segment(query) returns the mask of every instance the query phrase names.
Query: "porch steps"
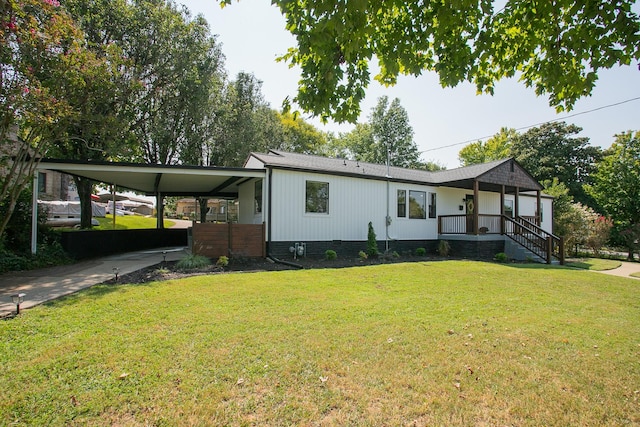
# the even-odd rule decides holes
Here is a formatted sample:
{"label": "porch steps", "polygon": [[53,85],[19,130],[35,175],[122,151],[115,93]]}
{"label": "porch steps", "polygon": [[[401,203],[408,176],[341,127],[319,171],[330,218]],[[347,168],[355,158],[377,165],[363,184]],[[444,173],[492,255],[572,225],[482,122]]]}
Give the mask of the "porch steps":
{"label": "porch steps", "polygon": [[519,261],[531,261],[541,263],[546,263],[546,260],[534,253],[518,243],[513,240],[509,238],[505,238],[505,254],[511,259]]}

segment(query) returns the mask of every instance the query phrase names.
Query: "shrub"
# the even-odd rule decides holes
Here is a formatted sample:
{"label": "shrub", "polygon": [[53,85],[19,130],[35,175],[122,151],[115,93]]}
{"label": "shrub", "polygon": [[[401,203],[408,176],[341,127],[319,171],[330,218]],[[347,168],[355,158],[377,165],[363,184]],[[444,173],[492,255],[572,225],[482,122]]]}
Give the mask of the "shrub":
{"label": "shrub", "polygon": [[506,262],[508,259],[507,255],[503,252],[500,252],[495,255],[494,259],[499,262]]}
{"label": "shrub", "polygon": [[325,251],[325,258],[328,260],[335,260],[337,257],[337,253],[333,250],[329,250]]}
{"label": "shrub", "polygon": [[369,258],[368,257],[367,253],[363,251],[359,251],[358,255],[361,260],[365,260]]}
{"label": "shrub", "polygon": [[425,248],[421,247],[420,247],[415,250],[415,255],[418,256],[426,256],[427,251],[426,250]]}
{"label": "shrub", "polygon": [[392,257],[395,258],[400,258],[400,254],[397,251],[393,251],[392,253]]}
{"label": "shrub", "polygon": [[591,217],[588,225],[589,233],[585,243],[593,252],[597,256],[599,256],[601,248],[608,242],[611,235],[611,230],[613,227],[613,221],[606,217],[594,213]]}
{"label": "shrub", "polygon": [[216,266],[224,268],[225,267],[229,264],[229,258],[226,256],[220,256],[217,261],[216,264]]}
{"label": "shrub", "polygon": [[211,261],[209,258],[199,255],[190,254],[182,258],[176,265],[177,268],[181,270],[194,270],[202,268],[210,265]]}
{"label": "shrub", "polygon": [[368,224],[367,253],[369,256],[376,257],[379,253],[377,242],[377,238],[371,221]]}
{"label": "shrub", "polygon": [[438,252],[441,256],[445,257],[449,255],[450,251],[450,244],[445,240],[440,240],[439,243],[438,248]]}

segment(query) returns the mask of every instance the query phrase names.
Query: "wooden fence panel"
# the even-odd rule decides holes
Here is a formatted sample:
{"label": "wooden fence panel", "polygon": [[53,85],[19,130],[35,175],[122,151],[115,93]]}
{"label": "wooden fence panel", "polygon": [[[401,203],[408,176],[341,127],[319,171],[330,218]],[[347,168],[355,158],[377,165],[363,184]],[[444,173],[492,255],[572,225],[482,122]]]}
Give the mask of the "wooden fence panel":
{"label": "wooden fence panel", "polygon": [[217,258],[221,256],[262,257],[266,256],[265,250],[265,229],[264,224],[234,224],[196,223],[193,228],[193,243],[192,250],[194,254],[201,255],[211,258]]}

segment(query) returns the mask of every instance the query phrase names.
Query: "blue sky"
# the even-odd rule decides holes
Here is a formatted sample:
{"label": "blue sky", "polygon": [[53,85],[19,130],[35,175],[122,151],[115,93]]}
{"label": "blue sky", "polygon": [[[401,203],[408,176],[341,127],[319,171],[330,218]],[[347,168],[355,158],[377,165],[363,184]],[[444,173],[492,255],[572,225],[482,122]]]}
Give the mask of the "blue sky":
{"label": "blue sky", "polygon": [[[535,92],[515,80],[506,80],[497,84],[494,95],[477,95],[473,85],[463,83],[455,88],[441,89],[436,73],[426,73],[419,77],[401,77],[397,85],[387,88],[372,81],[362,108],[363,113],[359,121],[364,122],[380,96],[397,97],[408,113],[414,132],[414,139],[425,160],[432,160],[451,168],[459,166],[458,152],[465,144],[497,133],[501,127],[522,128],[565,117],[569,115],[580,114],[565,120],[584,128],[579,136],[589,137],[591,145],[610,147],[616,133],[629,130],[640,130],[640,99],[585,114],[581,113],[640,97],[640,71],[635,63],[629,66],[599,72],[600,78],[591,97],[579,100],[572,112],[557,114],[544,97],[536,97]],[[262,92],[273,108],[280,108],[283,98],[295,96],[299,72],[278,61],[274,59],[295,44],[295,39],[286,31],[284,18],[269,0],[241,0],[221,9],[216,0],[175,0],[190,9],[193,14],[203,14],[211,26],[211,31],[222,45],[227,70],[231,79],[240,71],[250,72],[263,81]],[[318,120],[304,117],[320,129],[337,133],[350,131],[354,125],[331,123],[323,126]]]}

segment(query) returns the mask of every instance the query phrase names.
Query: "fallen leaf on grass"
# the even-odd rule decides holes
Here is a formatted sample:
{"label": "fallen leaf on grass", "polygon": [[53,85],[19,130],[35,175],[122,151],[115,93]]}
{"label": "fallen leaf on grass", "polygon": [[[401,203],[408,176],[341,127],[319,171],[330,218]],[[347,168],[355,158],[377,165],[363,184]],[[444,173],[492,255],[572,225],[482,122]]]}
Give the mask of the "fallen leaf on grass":
{"label": "fallen leaf on grass", "polygon": [[119,380],[123,380],[127,378],[129,375],[129,373],[122,373],[118,378]]}
{"label": "fallen leaf on grass", "polygon": [[318,378],[320,379],[320,380],[323,384],[327,382],[328,378],[328,376],[324,376],[323,378],[322,376]]}
{"label": "fallen leaf on grass", "polygon": [[240,385],[244,384],[245,380],[244,378],[238,378],[238,381],[237,379],[236,385]]}
{"label": "fallen leaf on grass", "polygon": [[71,404],[74,406],[78,406],[79,403],[78,402],[75,396],[71,396]]}

